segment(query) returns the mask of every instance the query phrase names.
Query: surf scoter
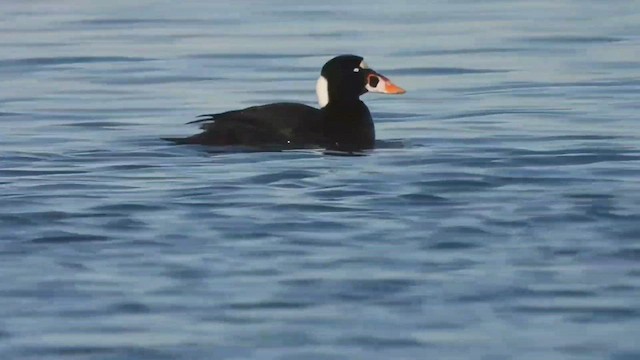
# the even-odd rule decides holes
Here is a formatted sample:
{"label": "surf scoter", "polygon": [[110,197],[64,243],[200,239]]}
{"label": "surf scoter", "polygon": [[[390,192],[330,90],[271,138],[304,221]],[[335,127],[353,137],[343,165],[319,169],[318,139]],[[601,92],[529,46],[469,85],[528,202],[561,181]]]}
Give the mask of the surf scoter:
{"label": "surf scoter", "polygon": [[334,150],[362,150],[374,148],[375,134],[374,125],[369,110],[359,97],[367,92],[373,92],[389,94],[402,94],[406,91],[395,85],[387,78],[368,67],[361,56],[349,55],[340,55],[328,61],[321,70],[321,75],[317,81],[316,90],[320,109],[297,103],[276,103],[219,113],[202,115],[187,124],[202,123],[203,132],[184,138],[167,139],[179,144],[195,144],[219,146],[235,145],[262,148],[290,148],[322,147]]}

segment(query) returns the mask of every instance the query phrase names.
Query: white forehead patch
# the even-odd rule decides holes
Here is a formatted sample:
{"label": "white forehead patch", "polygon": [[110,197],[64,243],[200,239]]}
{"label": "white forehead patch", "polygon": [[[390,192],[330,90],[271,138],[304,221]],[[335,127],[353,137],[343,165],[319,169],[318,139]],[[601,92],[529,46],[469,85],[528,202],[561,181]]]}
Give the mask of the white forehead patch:
{"label": "white forehead patch", "polygon": [[365,69],[369,69],[369,67],[367,63],[363,60],[362,60],[359,66],[361,67],[359,68]]}
{"label": "white forehead patch", "polygon": [[317,81],[316,88],[316,93],[318,100],[318,101],[320,108],[322,108],[326,106],[329,102],[328,83],[327,79],[323,76],[320,76]]}

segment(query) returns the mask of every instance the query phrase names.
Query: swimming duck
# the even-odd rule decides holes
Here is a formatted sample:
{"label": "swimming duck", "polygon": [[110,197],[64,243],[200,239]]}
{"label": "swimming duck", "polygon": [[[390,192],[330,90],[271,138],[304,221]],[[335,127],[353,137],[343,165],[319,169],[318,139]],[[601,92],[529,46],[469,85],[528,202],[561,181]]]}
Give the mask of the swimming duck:
{"label": "swimming duck", "polygon": [[343,150],[348,151],[372,149],[375,144],[375,132],[374,125],[369,109],[358,97],[368,92],[391,94],[402,94],[406,91],[395,85],[387,78],[369,67],[362,57],[354,55],[340,55],[329,60],[322,68],[316,86],[319,109],[303,104],[285,102],[256,106],[214,114],[200,115],[198,119],[189,123],[201,123],[202,132],[189,137],[167,139],[179,144],[194,144],[220,146],[234,145],[261,148],[278,148],[287,149],[321,147],[332,150]]}

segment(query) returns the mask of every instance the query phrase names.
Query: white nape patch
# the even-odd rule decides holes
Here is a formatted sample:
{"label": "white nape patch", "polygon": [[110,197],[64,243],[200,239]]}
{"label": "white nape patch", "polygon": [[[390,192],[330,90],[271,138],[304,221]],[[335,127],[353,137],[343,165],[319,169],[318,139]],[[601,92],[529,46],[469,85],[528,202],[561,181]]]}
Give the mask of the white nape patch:
{"label": "white nape patch", "polygon": [[359,68],[365,69],[369,69],[369,67],[367,63],[363,60],[362,60],[359,66],[361,67]]}
{"label": "white nape patch", "polygon": [[327,79],[323,76],[320,76],[317,81],[316,88],[316,93],[318,100],[318,101],[320,108],[322,108],[326,106],[329,102],[328,83]]}

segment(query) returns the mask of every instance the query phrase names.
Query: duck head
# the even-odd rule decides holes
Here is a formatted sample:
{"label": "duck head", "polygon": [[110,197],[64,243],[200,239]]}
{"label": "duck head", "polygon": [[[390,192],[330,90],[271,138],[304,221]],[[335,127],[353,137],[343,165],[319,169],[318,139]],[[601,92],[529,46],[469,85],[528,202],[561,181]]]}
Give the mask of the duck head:
{"label": "duck head", "polygon": [[388,78],[370,68],[362,57],[354,55],[340,55],[328,61],[323,67],[319,78],[316,85],[316,92],[321,109],[331,103],[345,103],[358,101],[359,96],[369,92],[388,94],[404,94],[405,90],[392,83]]}

